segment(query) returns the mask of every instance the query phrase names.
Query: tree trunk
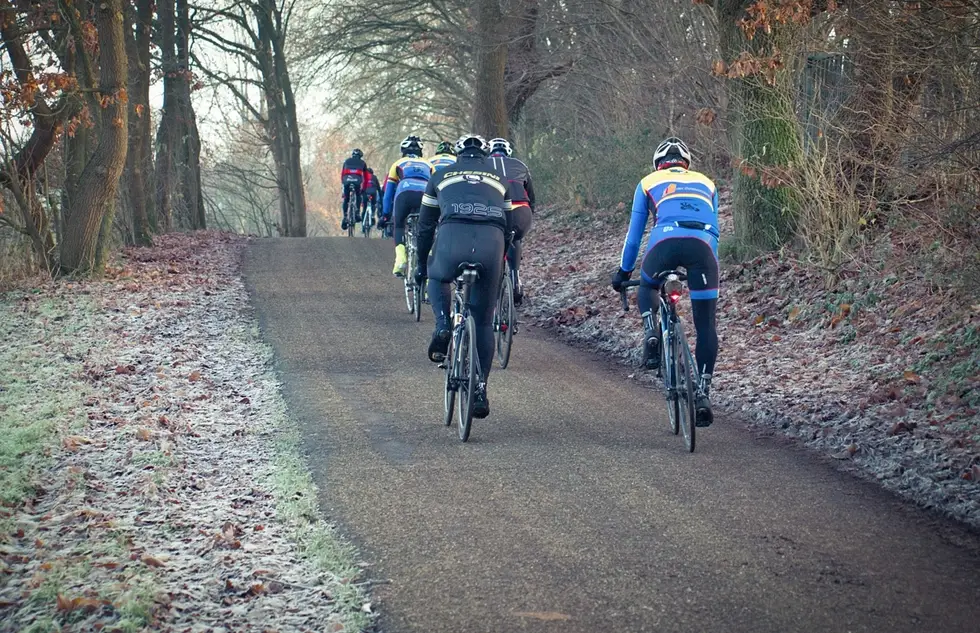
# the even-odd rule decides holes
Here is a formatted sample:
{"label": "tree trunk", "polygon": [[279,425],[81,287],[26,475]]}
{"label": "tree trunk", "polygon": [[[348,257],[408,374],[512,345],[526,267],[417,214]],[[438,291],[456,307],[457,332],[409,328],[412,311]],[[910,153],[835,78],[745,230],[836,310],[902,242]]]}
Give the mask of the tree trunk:
{"label": "tree trunk", "polygon": [[151,212],[147,208],[153,203],[148,194],[146,183],[150,140],[149,86],[150,80],[150,55],[149,50],[152,22],[152,0],[136,0],[135,12],[127,0],[127,11],[134,29],[127,24],[126,32],[126,45],[129,64],[130,107],[129,112],[129,142],[125,172],[126,176],[128,203],[132,217],[133,241],[136,245],[149,246],[152,242]]}
{"label": "tree trunk", "polygon": [[302,237],[307,236],[306,217],[306,204],[300,152],[300,140],[295,101],[289,78],[285,55],[283,26],[278,8],[273,0],[261,0],[253,6],[258,28],[257,32],[260,44],[255,53],[261,69],[268,113],[266,121],[266,130],[269,137],[277,174],[281,229],[283,236]]}
{"label": "tree trunk", "polygon": [[[800,201],[797,193],[792,187],[767,178],[801,164],[803,156],[799,126],[793,100],[794,88],[789,70],[781,68],[768,78],[760,72],[728,79],[731,151],[737,163],[733,177],[733,200],[736,237],[741,244],[751,249],[769,250],[777,248],[791,240],[794,234]],[[775,23],[769,35],[760,30],[749,40],[737,22],[745,16],[746,0],[716,0],[715,7],[717,12],[721,52],[729,65],[744,51],[764,58],[777,50],[784,52],[791,43],[794,25]]]}
{"label": "tree trunk", "polygon": [[181,191],[188,225],[194,229],[203,229],[207,226],[201,189],[200,158],[201,144],[195,114],[191,100],[191,80],[189,50],[190,21],[187,0],[177,0],[176,6],[177,30],[177,61],[180,72],[179,94],[180,148],[180,159],[179,172],[181,179]]}
{"label": "tree trunk", "polygon": [[97,114],[101,120],[98,142],[80,177],[71,206],[66,212],[64,234],[61,253],[61,269],[68,273],[101,273],[96,257],[101,229],[106,221],[111,225],[111,216],[120,178],[126,162],[128,105],[122,96],[126,87],[127,64],[124,41],[122,0],[99,0],[94,6],[96,18],[95,22],[99,40],[99,96],[108,97],[105,107]]}
{"label": "tree trunk", "polygon": [[473,131],[488,138],[495,137],[507,138],[509,133],[507,99],[505,87],[505,72],[508,56],[507,45],[502,36],[503,15],[498,0],[478,0],[477,15],[477,29],[479,34],[479,43],[477,51],[477,89],[474,100]]}
{"label": "tree trunk", "polygon": [[175,50],[175,27],[174,0],[158,0],[158,45],[161,50],[161,68],[163,75],[163,105],[156,140],[157,149],[155,171],[155,207],[164,231],[172,230],[174,223],[174,215],[172,195],[174,184],[174,154],[177,150],[179,126],[177,121],[178,111],[178,71]]}

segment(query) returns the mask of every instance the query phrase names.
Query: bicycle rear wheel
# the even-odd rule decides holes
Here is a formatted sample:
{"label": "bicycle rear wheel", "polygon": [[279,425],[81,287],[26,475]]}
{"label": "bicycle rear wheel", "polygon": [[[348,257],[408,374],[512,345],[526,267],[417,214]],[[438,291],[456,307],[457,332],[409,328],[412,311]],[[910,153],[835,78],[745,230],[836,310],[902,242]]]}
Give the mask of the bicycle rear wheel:
{"label": "bicycle rear wheel", "polygon": [[660,362],[660,372],[664,384],[670,428],[673,434],[677,435],[680,431],[679,420],[679,412],[677,386],[677,368],[673,361],[672,353],[674,336],[672,329],[665,333],[661,331]]}
{"label": "bicycle rear wheel", "polygon": [[354,224],[355,214],[353,210],[355,196],[354,196],[353,190],[348,198],[347,208],[345,210],[345,216],[347,220],[347,233],[348,237],[353,237],[355,230]]}
{"label": "bicycle rear wheel", "polygon": [[494,319],[494,325],[497,357],[500,369],[505,369],[508,365],[511,353],[516,316],[516,312],[513,300],[513,282],[508,268],[504,273]]}
{"label": "bicycle rear wheel", "polygon": [[676,402],[679,425],[685,440],[685,444],[689,452],[694,452],[696,443],[695,410],[696,387],[693,374],[694,368],[690,360],[690,354],[685,335],[680,322],[674,322],[673,327],[673,362],[677,379],[676,388],[677,397]]}
{"label": "bicycle rear wheel", "polygon": [[460,403],[457,411],[459,439],[464,442],[468,440],[471,429],[474,403],[473,398],[479,369],[476,352],[476,331],[474,318],[468,315],[465,320],[457,358],[460,362],[459,379]]}
{"label": "bicycle rear wheel", "polygon": [[458,339],[461,333],[460,328],[454,329],[450,338],[450,344],[445,358],[443,362],[445,370],[444,419],[445,426],[450,426],[452,422],[458,381],[456,380],[459,363],[456,362],[456,357],[458,346]]}

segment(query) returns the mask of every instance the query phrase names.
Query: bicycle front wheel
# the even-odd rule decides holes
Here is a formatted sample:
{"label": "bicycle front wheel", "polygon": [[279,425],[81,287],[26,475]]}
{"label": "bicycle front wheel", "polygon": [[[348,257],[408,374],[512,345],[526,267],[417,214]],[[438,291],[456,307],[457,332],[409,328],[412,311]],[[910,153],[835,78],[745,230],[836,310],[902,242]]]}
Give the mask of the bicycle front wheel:
{"label": "bicycle front wheel", "polygon": [[514,324],[516,320],[516,311],[513,300],[513,282],[508,270],[503,277],[494,320],[497,357],[500,369],[505,369],[508,365],[511,353],[514,329]]}
{"label": "bicycle front wheel", "polygon": [[459,379],[460,403],[457,411],[458,423],[458,433],[461,441],[466,442],[470,434],[473,415],[474,395],[479,367],[476,351],[476,331],[475,322],[472,316],[466,316],[457,357],[460,362]]}
{"label": "bicycle front wheel", "polygon": [[673,327],[673,347],[672,355],[677,379],[676,386],[677,397],[676,402],[679,424],[685,440],[685,444],[689,452],[695,452],[695,411],[696,386],[694,378],[694,368],[684,332],[680,322],[674,322]]}

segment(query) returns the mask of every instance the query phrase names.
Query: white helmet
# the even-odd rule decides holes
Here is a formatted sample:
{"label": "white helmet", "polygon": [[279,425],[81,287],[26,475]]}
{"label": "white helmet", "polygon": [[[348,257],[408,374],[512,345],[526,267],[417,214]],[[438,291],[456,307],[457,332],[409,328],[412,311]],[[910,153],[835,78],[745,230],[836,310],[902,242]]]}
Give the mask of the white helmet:
{"label": "white helmet", "polygon": [[403,153],[408,152],[421,154],[423,149],[423,144],[419,136],[413,135],[409,135],[401,142],[400,147]]}
{"label": "white helmet", "polygon": [[489,153],[490,146],[483,137],[475,134],[469,134],[461,136],[456,142],[455,147],[458,155],[466,149],[477,148],[484,154]]}
{"label": "white helmet", "polygon": [[677,164],[681,161],[686,162],[685,168],[689,168],[691,161],[691,154],[689,149],[683,141],[675,137],[669,137],[662,142],[656,149],[653,159],[653,164],[655,169],[660,169],[661,165],[666,162],[672,165]]}
{"label": "white helmet", "polygon": [[507,156],[511,156],[513,152],[511,145],[505,138],[494,138],[489,141],[490,148],[490,152],[493,153],[501,150]]}

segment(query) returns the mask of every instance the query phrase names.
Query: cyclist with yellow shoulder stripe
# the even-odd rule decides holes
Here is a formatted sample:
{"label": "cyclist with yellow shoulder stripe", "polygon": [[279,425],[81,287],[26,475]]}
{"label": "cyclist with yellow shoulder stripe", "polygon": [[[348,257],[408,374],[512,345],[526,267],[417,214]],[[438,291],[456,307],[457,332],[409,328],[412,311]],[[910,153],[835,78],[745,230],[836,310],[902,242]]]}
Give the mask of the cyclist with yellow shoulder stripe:
{"label": "cyclist with yellow shoulder stripe", "polygon": [[437,146],[435,155],[428,161],[434,173],[438,168],[453,165],[456,161],[456,153],[454,144],[447,141],[442,141]]}
{"label": "cyclist with yellow shoulder stripe", "polygon": [[379,218],[378,227],[382,227],[393,220],[394,224],[395,258],[393,274],[398,277],[404,277],[407,269],[407,253],[405,243],[406,220],[410,214],[419,210],[422,200],[422,196],[432,172],[430,165],[422,156],[423,144],[419,136],[411,135],[403,140],[400,145],[402,157],[391,165],[385,185],[382,217]]}
{"label": "cyclist with yellow shoulder stripe", "polygon": [[643,363],[648,370],[658,368],[660,361],[660,331],[655,324],[654,293],[661,283],[655,277],[658,273],[682,267],[687,271],[693,319],[697,334],[695,355],[701,380],[696,405],[696,426],[709,426],[713,420],[709,392],[718,350],[716,311],[719,293],[718,238],[718,196],[715,183],[705,175],[690,169],[691,155],[687,145],[675,136],[663,141],[654,152],[654,171],[642,179],[635,190],[631,218],[622,253],[621,264],[612,279],[612,287],[618,291],[633,272],[645,228],[652,214],[654,221],[641,267],[641,283],[637,297],[639,310],[645,319]]}

